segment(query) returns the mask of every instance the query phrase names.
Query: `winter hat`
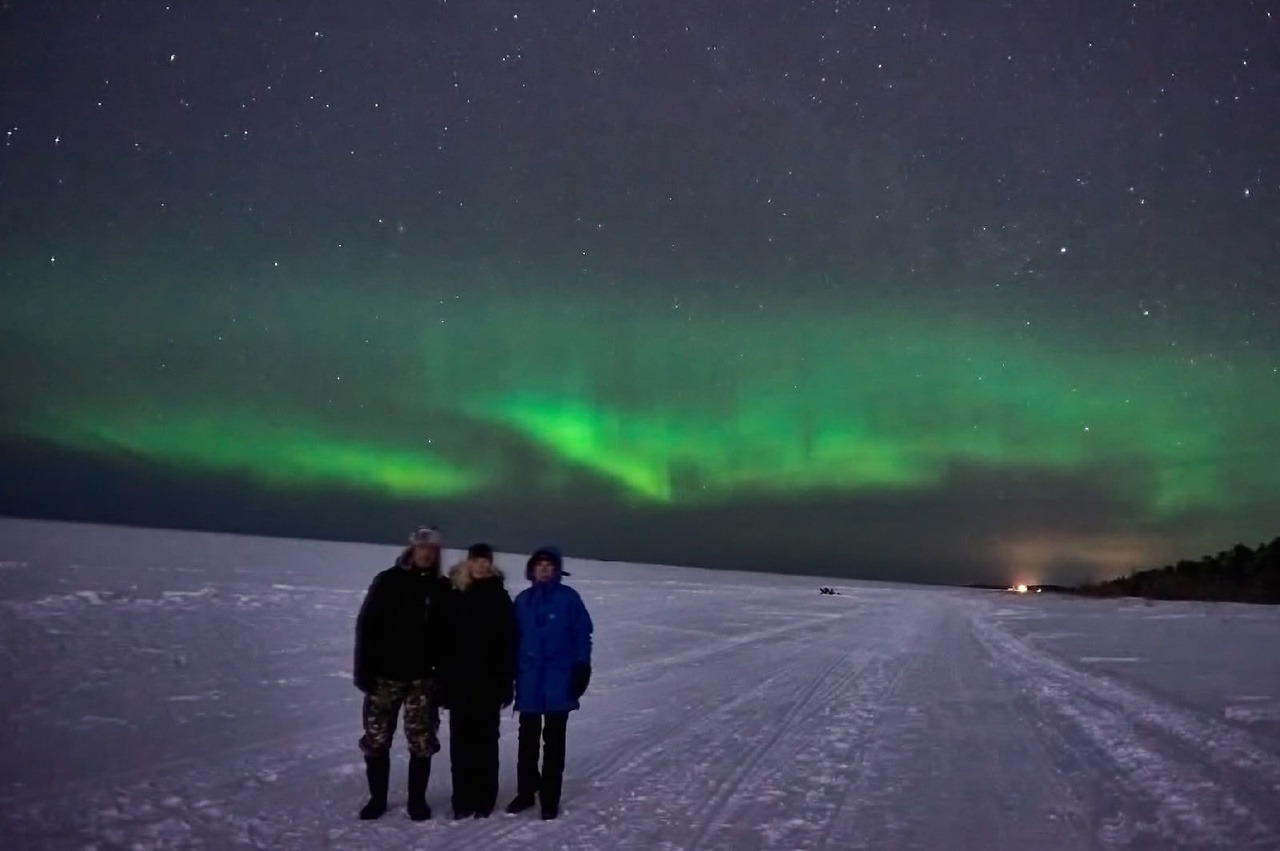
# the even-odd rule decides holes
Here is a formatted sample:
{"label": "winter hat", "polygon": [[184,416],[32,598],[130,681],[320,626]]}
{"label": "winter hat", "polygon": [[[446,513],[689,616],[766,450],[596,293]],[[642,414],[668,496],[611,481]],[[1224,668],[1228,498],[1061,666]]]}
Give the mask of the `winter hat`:
{"label": "winter hat", "polygon": [[554,545],[546,545],[535,550],[528,560],[526,568],[526,577],[532,581],[533,575],[533,567],[536,562],[543,559],[549,560],[555,567],[558,574],[564,578],[571,575],[563,569],[563,555],[561,549]]}
{"label": "winter hat", "polygon": [[442,547],[443,543],[443,536],[441,531],[437,528],[433,526],[420,526],[412,532],[409,538],[410,545],[430,545],[438,547]]}
{"label": "winter hat", "polygon": [[469,546],[467,556],[470,559],[485,559],[490,561],[494,561],[494,551],[492,546],[486,543],[477,543]]}

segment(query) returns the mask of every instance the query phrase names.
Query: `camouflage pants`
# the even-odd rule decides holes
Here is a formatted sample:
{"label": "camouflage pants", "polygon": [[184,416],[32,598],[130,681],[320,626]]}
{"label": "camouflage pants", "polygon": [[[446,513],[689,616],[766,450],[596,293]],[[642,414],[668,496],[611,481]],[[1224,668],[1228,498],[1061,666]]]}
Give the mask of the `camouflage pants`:
{"label": "camouflage pants", "polygon": [[363,704],[363,723],[364,733],[359,742],[360,750],[367,756],[381,756],[389,753],[402,707],[404,716],[404,732],[411,756],[432,756],[440,750],[438,735],[440,723],[439,710],[435,700],[434,685],[431,680],[416,680],[409,683],[378,679],[374,691],[365,696]]}

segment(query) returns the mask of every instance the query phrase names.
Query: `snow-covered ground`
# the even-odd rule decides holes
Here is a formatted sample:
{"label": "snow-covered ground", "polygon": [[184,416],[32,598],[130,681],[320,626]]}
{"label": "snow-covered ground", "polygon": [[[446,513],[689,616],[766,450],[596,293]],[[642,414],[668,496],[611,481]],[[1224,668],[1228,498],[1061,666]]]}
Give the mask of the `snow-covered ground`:
{"label": "snow-covered ground", "polygon": [[[551,824],[524,816],[449,822],[447,751],[438,758],[430,792],[437,820],[412,824],[403,813],[403,763],[393,773],[394,810],[376,824],[354,819],[364,795],[356,693],[349,681],[353,617],[370,576],[389,563],[396,549],[0,520],[0,840],[5,848],[662,849],[1273,849],[1280,848],[1280,610],[1259,607],[1102,601],[850,583],[835,597],[819,595],[821,581],[585,561],[569,565],[597,623],[595,679],[582,711],[571,720],[563,818]],[[513,791],[514,723],[504,719],[503,800]],[[504,557],[509,576],[518,577],[521,559]]]}

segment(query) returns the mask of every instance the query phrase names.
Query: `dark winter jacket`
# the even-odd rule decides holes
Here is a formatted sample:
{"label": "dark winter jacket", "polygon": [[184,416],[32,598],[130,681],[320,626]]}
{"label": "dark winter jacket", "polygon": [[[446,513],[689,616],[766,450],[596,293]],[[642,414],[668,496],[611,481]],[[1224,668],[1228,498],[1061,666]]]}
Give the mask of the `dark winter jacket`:
{"label": "dark winter jacket", "polygon": [[452,589],[446,611],[443,648],[439,673],[439,684],[444,705],[451,708],[468,707],[498,707],[512,702],[516,631],[513,604],[504,584],[502,576],[473,580],[464,590]]}
{"label": "dark winter jacket", "polygon": [[557,549],[549,547],[541,551],[550,555],[557,566],[555,578],[547,583],[536,583],[519,594],[515,602],[518,631],[518,646],[515,707],[521,713],[541,713],[573,711],[580,707],[574,681],[591,663],[593,624],[579,593],[561,582],[562,560]]}
{"label": "dark winter jacket", "polygon": [[407,549],[392,567],[381,572],[374,578],[357,617],[354,668],[354,679],[358,688],[368,692],[376,677],[403,682],[431,677],[435,674],[442,638],[444,608],[450,589],[448,581],[439,575],[438,570],[421,570],[414,568],[409,560],[410,553]]}

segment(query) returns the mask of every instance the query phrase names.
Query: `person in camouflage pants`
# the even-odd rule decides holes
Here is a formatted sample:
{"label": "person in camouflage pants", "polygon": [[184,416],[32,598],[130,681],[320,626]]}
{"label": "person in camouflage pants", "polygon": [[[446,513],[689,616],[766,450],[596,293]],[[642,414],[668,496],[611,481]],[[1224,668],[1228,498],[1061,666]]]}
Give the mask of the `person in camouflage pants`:
{"label": "person in camouflage pants", "polygon": [[439,714],[436,702],[437,667],[442,650],[442,626],[451,585],[440,573],[441,533],[433,527],[420,527],[410,537],[409,545],[393,565],[375,576],[356,619],[353,683],[364,695],[362,706],[363,734],[358,742],[366,764],[369,799],[359,813],[362,820],[381,818],[387,808],[390,766],[390,749],[401,711],[404,715],[404,730],[410,751],[407,812],[415,822],[432,817],[426,798],[433,756],[438,750]]}
{"label": "person in camouflage pants", "polygon": [[404,716],[404,734],[412,757],[430,757],[440,751],[438,736],[440,720],[433,682],[424,679],[407,682],[377,679],[372,691],[365,695],[363,703],[363,721],[364,733],[359,742],[360,749],[367,758],[388,756],[402,708]]}

